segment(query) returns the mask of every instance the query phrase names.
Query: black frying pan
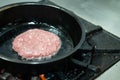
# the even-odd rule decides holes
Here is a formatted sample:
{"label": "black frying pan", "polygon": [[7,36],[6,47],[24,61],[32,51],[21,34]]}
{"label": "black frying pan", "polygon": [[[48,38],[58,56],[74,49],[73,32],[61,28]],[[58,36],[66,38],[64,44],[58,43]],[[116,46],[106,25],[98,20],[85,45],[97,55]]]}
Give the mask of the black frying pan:
{"label": "black frying pan", "polygon": [[[76,15],[69,11],[65,9],[58,6],[42,2],[38,3],[32,3],[28,2],[26,3],[20,3],[8,5],[1,8],[0,9],[0,26],[1,30],[0,37],[0,59],[3,60],[14,63],[25,64],[43,64],[57,61],[66,58],[71,55],[80,48],[84,40],[85,36],[85,32],[83,28],[78,21]],[[58,53],[50,59],[38,60],[26,60],[21,58],[12,48],[12,42],[15,37],[21,33],[29,29],[34,29],[32,28],[37,28],[52,32],[59,36],[62,42],[62,44],[60,49]]]}

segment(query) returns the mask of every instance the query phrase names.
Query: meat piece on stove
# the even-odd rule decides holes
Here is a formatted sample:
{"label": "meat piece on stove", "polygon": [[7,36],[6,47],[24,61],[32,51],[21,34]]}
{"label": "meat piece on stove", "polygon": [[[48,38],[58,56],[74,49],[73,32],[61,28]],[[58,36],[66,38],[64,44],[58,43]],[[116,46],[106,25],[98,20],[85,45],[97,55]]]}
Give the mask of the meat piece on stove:
{"label": "meat piece on stove", "polygon": [[45,58],[49,58],[57,53],[60,48],[61,44],[61,40],[60,39],[56,34],[40,29],[30,29],[26,31],[17,36],[15,36],[17,37],[13,40],[12,45],[13,50],[17,52],[18,54],[19,55],[24,58],[29,59],[38,59]]}

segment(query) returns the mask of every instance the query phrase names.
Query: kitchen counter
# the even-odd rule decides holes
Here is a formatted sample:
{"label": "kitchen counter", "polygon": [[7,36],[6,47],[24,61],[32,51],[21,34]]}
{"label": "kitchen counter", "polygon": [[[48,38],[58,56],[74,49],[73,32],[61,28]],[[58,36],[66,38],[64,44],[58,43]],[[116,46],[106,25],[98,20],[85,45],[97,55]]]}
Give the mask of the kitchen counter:
{"label": "kitchen counter", "polygon": [[[119,32],[120,28],[120,0],[50,0],[61,6],[72,11],[79,16],[92,23],[96,25],[100,25],[101,26],[106,30],[110,32],[119,37],[120,37],[120,30]],[[100,76],[95,80],[119,80],[120,78],[120,61],[117,63],[108,70],[104,72],[101,76]],[[36,2],[40,0],[19,0],[21,1],[15,0],[0,0],[0,6],[2,6],[13,3],[20,2],[34,1]]]}

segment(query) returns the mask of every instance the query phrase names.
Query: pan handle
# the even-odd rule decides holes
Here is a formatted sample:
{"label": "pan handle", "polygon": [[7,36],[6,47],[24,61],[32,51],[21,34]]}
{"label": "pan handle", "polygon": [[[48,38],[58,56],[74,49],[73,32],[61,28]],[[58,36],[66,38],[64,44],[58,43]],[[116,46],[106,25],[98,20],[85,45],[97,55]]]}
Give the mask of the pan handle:
{"label": "pan handle", "polygon": [[52,1],[48,0],[41,0],[37,2],[41,3],[45,3],[50,4],[54,4]]}
{"label": "pan handle", "polygon": [[42,0],[38,1],[38,3],[49,4],[54,5],[59,7],[61,7],[57,5],[53,2],[49,0]]}
{"label": "pan handle", "polygon": [[48,2],[48,0],[39,0],[43,2]]}

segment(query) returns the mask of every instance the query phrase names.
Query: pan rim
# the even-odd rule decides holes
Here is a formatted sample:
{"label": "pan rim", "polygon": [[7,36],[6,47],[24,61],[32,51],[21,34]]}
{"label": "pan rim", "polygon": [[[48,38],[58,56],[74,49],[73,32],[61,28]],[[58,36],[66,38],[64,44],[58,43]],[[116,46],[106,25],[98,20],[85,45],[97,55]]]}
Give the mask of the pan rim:
{"label": "pan rim", "polygon": [[4,57],[3,58],[0,54],[0,58],[7,61],[15,63],[28,64],[41,64],[48,63],[61,60],[62,59],[66,58],[72,54],[80,48],[85,39],[85,34],[86,36],[84,27],[81,26],[81,22],[79,21],[78,16],[74,13],[66,9],[59,6],[58,6],[51,4],[47,4],[49,3],[45,4],[42,2],[43,3],[33,2],[20,2],[22,3],[17,3],[11,4],[1,7],[0,8],[0,12],[7,9],[14,7],[25,5],[40,5],[50,7],[55,8],[59,10],[61,10],[66,13],[73,17],[77,23],[78,23],[80,28],[81,28],[81,37],[79,43],[74,47],[72,51],[70,51],[68,55],[62,56],[56,59],[52,59],[38,62],[39,61],[35,62],[30,62],[26,61],[28,62],[24,61],[26,62],[22,61],[16,61],[13,59],[8,59]]}

